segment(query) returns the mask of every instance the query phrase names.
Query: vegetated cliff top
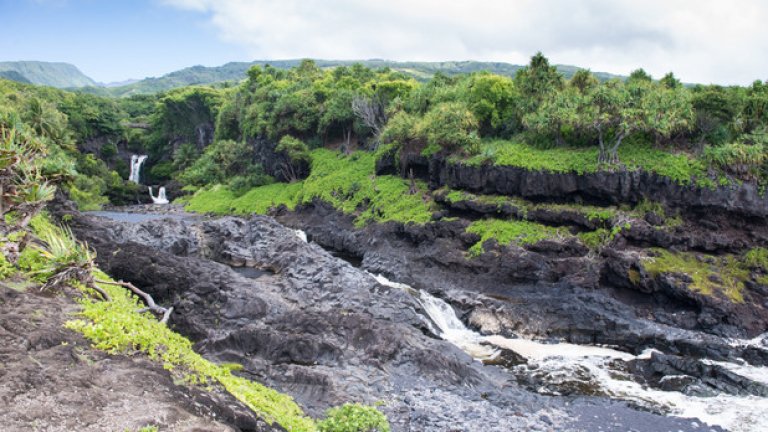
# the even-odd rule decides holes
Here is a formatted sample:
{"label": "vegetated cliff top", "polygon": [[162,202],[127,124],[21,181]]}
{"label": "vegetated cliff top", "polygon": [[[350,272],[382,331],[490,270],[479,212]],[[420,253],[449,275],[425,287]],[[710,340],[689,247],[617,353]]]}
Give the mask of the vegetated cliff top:
{"label": "vegetated cliff top", "polygon": [[55,87],[60,88],[75,88],[98,85],[95,81],[81,72],[76,66],[68,63],[33,61],[10,61],[8,62],[0,62],[0,76],[11,80]]}
{"label": "vegetated cliff top", "polygon": [[[288,60],[259,60],[251,62],[231,62],[218,67],[194,66],[175,71],[160,77],[151,77],[128,85],[109,88],[97,87],[90,87],[82,90],[102,95],[122,97],[138,94],[149,94],[184,86],[245,80],[247,70],[253,66],[263,66],[268,65],[280,69],[290,69],[300,65],[302,59],[290,59]],[[348,66],[358,63],[370,68],[388,68],[409,74],[420,80],[428,80],[437,72],[452,75],[482,71],[488,71],[499,75],[512,76],[524,66],[500,62],[461,61],[427,62],[401,62],[377,59],[370,60],[314,60],[320,68],[332,68],[340,66]],[[575,66],[557,65],[558,70],[568,79],[580,68]],[[599,80],[621,77],[603,72],[593,73]]]}

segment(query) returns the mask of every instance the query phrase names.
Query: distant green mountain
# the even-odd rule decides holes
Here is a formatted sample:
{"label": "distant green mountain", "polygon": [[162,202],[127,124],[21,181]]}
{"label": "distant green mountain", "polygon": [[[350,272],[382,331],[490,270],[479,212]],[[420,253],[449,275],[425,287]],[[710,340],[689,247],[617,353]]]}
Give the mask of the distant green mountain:
{"label": "distant green mountain", "polygon": [[[268,64],[276,68],[286,69],[298,66],[302,60],[297,58],[289,60],[260,60],[252,62],[233,62],[217,67],[194,66],[170,73],[158,78],[147,78],[128,85],[107,88],[94,86],[80,89],[82,91],[107,96],[123,97],[139,94],[149,94],[184,86],[220,83],[229,81],[236,82],[245,78],[248,69],[256,65],[264,66]],[[438,72],[450,75],[486,71],[502,75],[513,76],[523,66],[500,62],[456,61],[438,62],[402,62],[375,59],[358,61],[314,60],[320,68],[331,68],[359,63],[370,68],[382,68],[387,67],[410,75],[419,80],[427,80]],[[566,65],[557,65],[558,70],[568,78],[581,68]],[[598,79],[603,80],[623,77],[603,72],[594,72]]]}
{"label": "distant green mountain", "polygon": [[11,79],[17,81],[61,88],[73,88],[91,86],[97,86],[96,82],[81,72],[78,68],[71,64],[34,61],[12,61],[10,62],[0,62],[0,72],[4,78]]}
{"label": "distant green mountain", "polygon": [[14,70],[7,70],[3,71],[0,71],[0,78],[2,78],[22,83],[27,84],[33,84],[29,80],[18,72]]}

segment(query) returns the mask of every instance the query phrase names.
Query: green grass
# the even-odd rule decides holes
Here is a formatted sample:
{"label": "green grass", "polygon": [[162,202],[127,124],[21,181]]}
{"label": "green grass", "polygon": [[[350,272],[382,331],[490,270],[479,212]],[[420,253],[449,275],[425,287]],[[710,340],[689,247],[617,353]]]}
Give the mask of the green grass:
{"label": "green grass", "polygon": [[268,213],[270,209],[283,205],[292,210],[296,207],[302,186],[301,182],[289,184],[277,183],[254,188],[239,197],[222,185],[200,190],[186,203],[186,210],[203,213],[228,214],[247,214],[251,213],[264,214]]}
{"label": "green grass", "polygon": [[386,417],[374,407],[353,403],[349,403],[342,406],[329,409],[326,414],[326,418],[318,423],[319,432],[368,432],[372,431],[381,432],[390,432],[390,427]]}
{"label": "green grass", "polygon": [[356,223],[361,226],[371,221],[381,222],[392,221],[407,223],[425,223],[430,221],[432,213],[432,201],[426,198],[426,184],[417,181],[418,193],[409,195],[409,181],[393,176],[374,176],[376,154],[366,152],[357,152],[347,156],[325,149],[318,149],[311,152],[312,164],[311,174],[305,180],[291,184],[277,183],[255,188],[238,197],[221,185],[199,191],[186,201],[186,209],[195,212],[222,214],[267,214],[272,209],[284,204],[289,210],[316,199],[327,202],[339,211],[356,216]]}
{"label": "green grass", "polygon": [[[657,256],[646,259],[643,264],[647,272],[654,277],[663,274],[671,274],[682,273],[687,275],[693,280],[687,287],[692,291],[708,297],[719,293],[734,303],[743,303],[744,282],[749,279],[750,272],[738,258],[732,255],[720,256],[705,255],[686,252],[675,253],[662,249],[652,249]],[[702,259],[696,257],[701,255]],[[718,278],[722,282],[717,282]]]}
{"label": "green grass", "polygon": [[600,228],[594,231],[584,232],[577,234],[577,236],[585,246],[592,250],[598,250],[602,247],[609,243],[615,236],[610,230]]}
{"label": "green grass", "polygon": [[[129,354],[137,352],[145,353],[151,358],[162,362],[165,368],[182,377],[187,383],[207,385],[219,384],[270,423],[275,421],[289,431],[316,431],[315,424],[290,397],[258,383],[231,374],[232,367],[212,363],[193,351],[191,342],[157,321],[150,313],[139,314],[135,311],[142,307],[141,303],[124,288],[105,284],[99,286],[109,294],[112,300],[108,302],[96,301],[86,298],[80,300],[82,307],[77,319],[67,322],[67,327],[81,333],[91,341],[94,347],[112,354]],[[107,280],[109,276],[97,273],[97,278]]]}
{"label": "green grass", "polygon": [[[470,165],[480,165],[489,161],[496,165],[513,166],[535,171],[545,171],[555,173],[573,173],[584,174],[597,172],[600,168],[597,163],[598,153],[597,147],[579,148],[562,147],[552,148],[541,148],[517,141],[496,140],[482,142],[479,154],[466,160]],[[628,142],[618,150],[621,163],[631,170],[645,170],[672,179],[680,184],[690,184],[695,177],[697,185],[710,187],[715,184],[706,177],[706,163],[685,154],[677,154],[654,148],[646,144]]]}
{"label": "green grass", "polygon": [[745,254],[744,259],[744,263],[748,266],[752,268],[759,268],[768,271],[768,249],[759,247],[751,249]]}
{"label": "green grass", "polygon": [[543,240],[567,236],[568,234],[566,230],[559,228],[555,228],[532,222],[516,220],[485,219],[476,221],[471,224],[467,227],[466,232],[473,233],[478,235],[482,238],[469,249],[470,255],[474,256],[478,256],[485,251],[483,244],[490,239],[494,239],[502,246],[512,244],[522,246],[536,243]]}

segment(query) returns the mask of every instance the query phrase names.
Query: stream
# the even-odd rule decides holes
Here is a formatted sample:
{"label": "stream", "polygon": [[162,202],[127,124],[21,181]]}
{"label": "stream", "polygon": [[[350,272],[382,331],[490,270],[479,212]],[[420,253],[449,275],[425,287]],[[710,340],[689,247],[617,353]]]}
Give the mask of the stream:
{"label": "stream", "polygon": [[[586,394],[625,401],[638,409],[686,419],[698,419],[711,426],[718,426],[736,432],[760,432],[768,430],[768,397],[747,395],[739,396],[722,392],[698,395],[686,394],[679,391],[666,391],[648,386],[632,372],[632,364],[662,353],[650,349],[638,355],[618,350],[614,347],[545,342],[524,338],[479,333],[467,327],[450,304],[424,290],[391,280],[380,274],[372,274],[360,268],[382,285],[404,291],[415,298],[422,309],[427,326],[434,335],[451,343],[480,362],[492,364],[505,351],[512,351],[525,359],[524,363],[505,367],[507,371],[515,376],[518,382],[541,394],[554,396]],[[768,385],[768,367],[755,367],[743,361],[718,361],[703,359],[702,363],[762,385]],[[133,223],[168,217],[183,220],[188,216],[110,212],[98,212],[92,214],[119,221]],[[766,349],[767,334],[754,339],[729,341],[734,346],[751,346]],[[232,268],[247,278],[258,279],[270,271],[246,267]],[[346,261],[352,266],[361,268],[362,262],[342,254],[326,250],[338,259]],[[690,426],[694,430],[709,430],[698,420],[691,420]],[[307,243],[307,236],[302,230],[292,230],[296,237]],[[669,376],[662,377],[662,382],[686,379],[686,376]]]}

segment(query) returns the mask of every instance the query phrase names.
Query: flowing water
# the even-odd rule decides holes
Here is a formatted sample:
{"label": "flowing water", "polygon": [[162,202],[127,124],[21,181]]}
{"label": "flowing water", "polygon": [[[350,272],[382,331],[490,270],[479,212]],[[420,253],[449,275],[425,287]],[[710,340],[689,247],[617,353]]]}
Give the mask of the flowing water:
{"label": "flowing water", "polygon": [[161,187],[160,186],[157,197],[153,195],[153,189],[150,185],[149,189],[149,193],[152,200],[154,204],[169,204],[169,200],[167,199],[165,187]]}
{"label": "flowing water", "polygon": [[131,155],[130,167],[129,180],[130,181],[140,185],[140,178],[141,168],[147,157],[146,155]]}
{"label": "flowing water", "polygon": [[[408,292],[416,297],[434,325],[434,333],[457,346],[475,358],[481,360],[491,359],[497,355],[500,348],[512,350],[528,359],[528,364],[514,367],[512,373],[524,375],[535,374],[538,379],[545,383],[539,391],[545,394],[558,394],[558,389],[564,386],[591,389],[597,394],[628,401],[641,407],[684,418],[697,418],[711,425],[717,425],[735,432],[763,432],[768,430],[768,398],[753,396],[734,396],[723,394],[710,397],[689,396],[679,392],[654,389],[640,383],[621,366],[631,360],[649,358],[653,350],[648,350],[638,356],[606,347],[580,345],[565,343],[545,343],[523,338],[514,339],[496,335],[484,336],[467,328],[458,317],[450,305],[422,290],[417,290],[405,284],[391,281],[380,275],[371,275],[381,284]],[[708,363],[720,365],[732,372],[757,382],[768,383],[768,368],[735,363],[704,361]],[[734,345],[762,345],[766,335],[747,341],[733,341]]]}

